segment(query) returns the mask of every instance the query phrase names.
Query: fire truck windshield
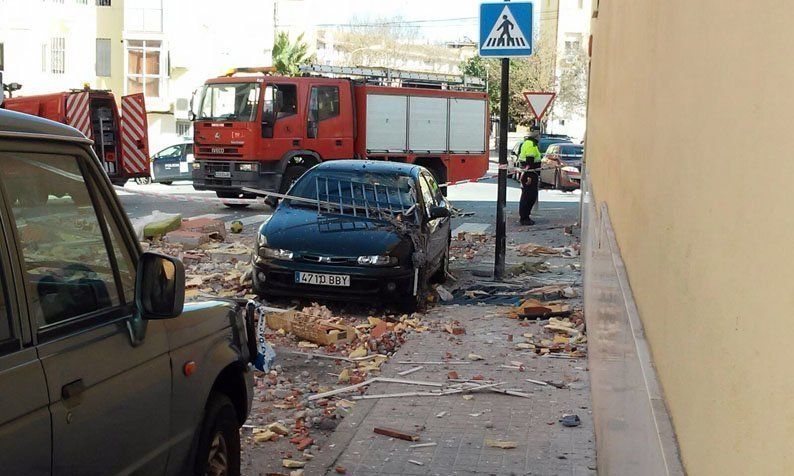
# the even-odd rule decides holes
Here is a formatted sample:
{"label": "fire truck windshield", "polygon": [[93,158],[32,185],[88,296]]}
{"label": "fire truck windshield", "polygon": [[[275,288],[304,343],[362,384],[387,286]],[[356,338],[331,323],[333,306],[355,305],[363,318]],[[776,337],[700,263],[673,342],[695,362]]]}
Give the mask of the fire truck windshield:
{"label": "fire truck windshield", "polygon": [[260,88],[258,83],[245,82],[241,83],[209,84],[205,85],[202,90],[198,119],[203,120],[246,121],[253,121],[256,117]]}

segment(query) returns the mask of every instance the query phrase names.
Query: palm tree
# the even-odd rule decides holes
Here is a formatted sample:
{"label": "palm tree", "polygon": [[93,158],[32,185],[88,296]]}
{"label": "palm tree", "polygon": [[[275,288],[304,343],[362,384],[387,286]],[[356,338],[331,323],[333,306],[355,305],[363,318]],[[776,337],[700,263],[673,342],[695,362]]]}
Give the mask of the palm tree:
{"label": "palm tree", "polygon": [[285,75],[297,75],[299,72],[299,66],[305,64],[309,64],[312,59],[308,54],[308,45],[302,41],[304,35],[300,34],[294,42],[290,41],[289,36],[287,32],[278,32],[274,44],[272,54],[273,64],[277,73]]}

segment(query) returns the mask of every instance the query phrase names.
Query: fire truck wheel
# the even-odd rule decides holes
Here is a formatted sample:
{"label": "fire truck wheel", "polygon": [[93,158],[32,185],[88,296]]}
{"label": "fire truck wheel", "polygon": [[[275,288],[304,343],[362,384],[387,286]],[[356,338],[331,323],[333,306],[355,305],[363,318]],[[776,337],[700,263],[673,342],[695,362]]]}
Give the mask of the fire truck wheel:
{"label": "fire truck wheel", "polygon": [[293,165],[288,167],[283,174],[281,184],[279,189],[279,193],[286,194],[289,189],[295,181],[303,175],[308,169],[307,167],[300,165]]}

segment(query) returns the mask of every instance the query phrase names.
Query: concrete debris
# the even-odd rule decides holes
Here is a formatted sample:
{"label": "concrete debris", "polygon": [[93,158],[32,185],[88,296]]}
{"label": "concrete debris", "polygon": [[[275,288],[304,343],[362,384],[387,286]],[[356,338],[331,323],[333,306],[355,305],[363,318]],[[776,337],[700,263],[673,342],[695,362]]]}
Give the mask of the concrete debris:
{"label": "concrete debris", "polygon": [[447,289],[440,285],[435,288],[435,289],[438,295],[441,300],[446,302],[451,300],[455,298],[454,297]]}
{"label": "concrete debris", "polygon": [[581,421],[578,415],[572,414],[567,414],[562,417],[559,421],[563,426],[568,427],[576,427],[580,425]]}
{"label": "concrete debris", "polygon": [[416,460],[409,459],[408,462],[419,466],[423,466],[425,464],[421,462]]}
{"label": "concrete debris", "polygon": [[405,376],[423,369],[425,367],[421,366],[418,366],[399,372],[398,371],[398,375],[403,376]]}
{"label": "concrete debris", "polygon": [[524,256],[558,256],[568,258],[573,258],[578,257],[578,245],[574,246],[556,247],[550,247],[539,245],[532,243],[527,243],[516,246],[519,255]]}
{"label": "concrete debris", "polygon": [[399,439],[409,441],[418,441],[420,436],[413,434],[405,433],[398,430],[389,428],[381,427],[376,427],[373,429],[374,433]]}
{"label": "concrete debris", "polygon": [[471,353],[466,357],[471,361],[477,361],[484,360],[484,358],[477,354]]}
{"label": "concrete debris", "polygon": [[490,447],[505,449],[512,449],[518,447],[517,442],[511,441],[495,440],[497,439],[485,438],[485,444]]}
{"label": "concrete debris", "polygon": [[409,448],[417,448],[432,447],[437,446],[437,442],[427,442],[429,443],[424,443],[409,445]]}
{"label": "concrete debris", "polygon": [[306,463],[302,461],[295,460],[289,459],[283,459],[282,462],[283,467],[291,469],[298,468],[302,468],[304,467]]}
{"label": "concrete debris", "polygon": [[438,418],[442,418],[449,412],[445,411],[444,411],[437,413],[435,416]]}

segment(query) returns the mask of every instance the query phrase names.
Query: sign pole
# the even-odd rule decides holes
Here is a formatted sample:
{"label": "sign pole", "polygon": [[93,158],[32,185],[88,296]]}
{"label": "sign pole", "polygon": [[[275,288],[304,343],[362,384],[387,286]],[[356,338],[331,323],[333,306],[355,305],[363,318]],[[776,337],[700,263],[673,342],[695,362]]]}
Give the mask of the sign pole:
{"label": "sign pole", "polygon": [[509,58],[501,58],[501,83],[499,141],[499,159],[497,205],[496,222],[496,244],[494,268],[494,279],[499,280],[503,279],[505,270],[506,236],[506,223],[505,210],[507,189],[507,147],[509,123],[508,109],[509,97]]}

